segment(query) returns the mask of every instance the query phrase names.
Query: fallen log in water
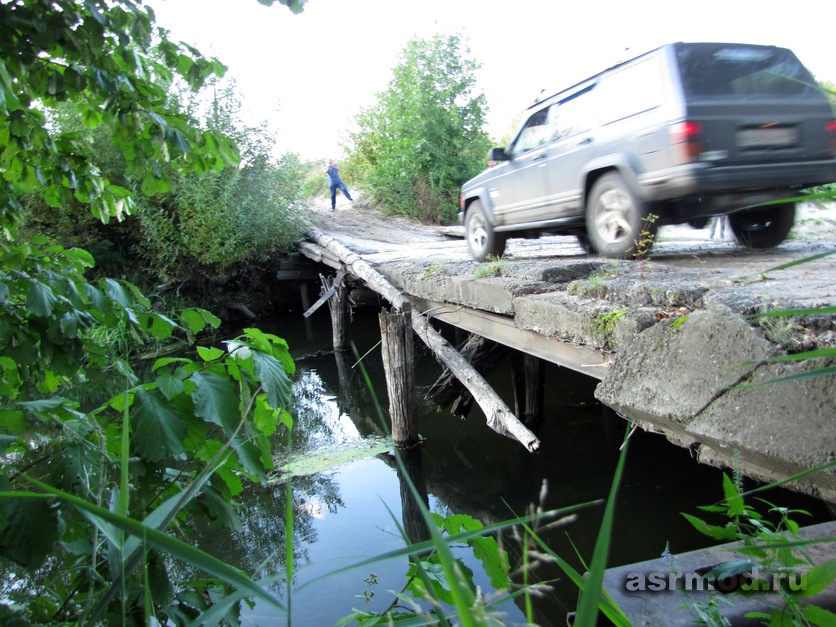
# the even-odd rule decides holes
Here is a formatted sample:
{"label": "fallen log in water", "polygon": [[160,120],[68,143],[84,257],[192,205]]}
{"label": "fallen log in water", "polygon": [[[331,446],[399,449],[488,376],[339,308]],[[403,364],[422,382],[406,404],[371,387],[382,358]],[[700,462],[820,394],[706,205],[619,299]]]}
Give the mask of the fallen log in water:
{"label": "fallen log in water", "polygon": [[485,380],[466,359],[447,342],[428,322],[417,307],[395,286],[355,253],[336,240],[315,229],[310,229],[306,235],[331,255],[336,257],[356,276],[361,279],[371,288],[378,292],[395,307],[401,311],[405,303],[411,303],[413,312],[412,321],[412,328],[419,337],[468,390],[484,412],[489,427],[502,435],[516,439],[520,442],[531,452],[538,451],[540,443],[538,439],[513,413]]}
{"label": "fallen log in water", "polygon": [[[465,418],[469,412],[473,398],[448,368],[441,375],[427,393],[427,397],[441,407],[451,406],[451,413],[457,417]],[[466,342],[457,349],[463,357],[481,374],[485,376],[491,372],[500,360],[507,352],[507,347],[476,334],[471,334]]]}

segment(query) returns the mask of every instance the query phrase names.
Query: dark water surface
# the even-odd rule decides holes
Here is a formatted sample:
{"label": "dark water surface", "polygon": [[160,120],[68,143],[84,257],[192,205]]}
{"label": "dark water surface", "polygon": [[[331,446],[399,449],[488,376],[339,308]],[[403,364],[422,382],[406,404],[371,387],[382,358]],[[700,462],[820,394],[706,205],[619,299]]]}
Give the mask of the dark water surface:
{"label": "dark water surface", "polygon": [[[415,460],[425,480],[431,510],[442,515],[467,514],[487,525],[525,512],[540,501],[546,510],[607,498],[624,430],[624,420],[606,412],[592,396],[596,380],[550,364],[546,368],[545,413],[539,432],[541,452],[531,455],[518,443],[490,431],[478,406],[463,421],[425,401],[424,394],[443,369],[428,350],[415,338],[420,433],[426,440]],[[389,590],[401,591],[406,583],[407,557],[400,557],[343,570],[368,558],[404,547],[398,527],[403,524],[401,483],[391,457],[372,455],[319,473],[293,479],[295,572],[291,597],[293,625],[331,625],[357,608],[381,612],[394,600]],[[609,567],[658,557],[668,547],[674,554],[710,545],[710,540],[693,530],[679,512],[699,515],[698,506],[716,503],[722,496],[721,471],[694,462],[688,451],[672,445],[660,436],[638,431],[632,436],[624,477],[617,504]],[[335,356],[331,348],[331,329],[326,307],[306,321],[298,313],[252,325],[287,339],[296,363],[293,450],[319,450],[324,463],[342,447],[384,436],[369,392],[351,354]],[[279,481],[267,489],[249,489],[241,497],[243,528],[238,534],[218,535],[216,527],[196,531],[202,545],[229,562],[244,567],[258,579],[284,573],[284,520],[285,486]],[[582,571],[576,552],[590,561],[603,509],[602,505],[582,510],[575,521],[545,535],[552,549]],[[377,309],[356,310],[348,333],[363,361],[383,408],[388,407],[379,347]],[[536,605],[536,622],[541,625],[563,625],[577,598],[577,591],[559,570],[545,567],[536,573],[544,580],[558,578]],[[810,522],[828,519],[822,504],[781,490],[764,496],[779,505],[807,508],[816,514]],[[257,603],[244,617],[244,625],[287,625],[287,617]],[[510,365],[504,361],[488,379],[513,409]],[[465,546],[454,551],[474,573],[474,579],[487,597],[494,593],[489,580]],[[524,613],[512,602],[499,607],[504,625],[525,624]],[[503,540],[514,564],[519,561],[519,544],[507,535]],[[285,585],[273,586],[287,603]]]}

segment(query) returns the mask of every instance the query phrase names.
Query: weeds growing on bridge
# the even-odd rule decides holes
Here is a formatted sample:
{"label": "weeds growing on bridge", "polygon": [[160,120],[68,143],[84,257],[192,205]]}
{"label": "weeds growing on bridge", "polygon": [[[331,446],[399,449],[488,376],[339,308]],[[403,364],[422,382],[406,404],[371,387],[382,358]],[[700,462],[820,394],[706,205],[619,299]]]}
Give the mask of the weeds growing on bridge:
{"label": "weeds growing on bridge", "polygon": [[488,263],[481,264],[473,271],[474,278],[483,278],[496,276],[500,276],[502,275],[504,263],[501,257],[489,256],[488,259]]}

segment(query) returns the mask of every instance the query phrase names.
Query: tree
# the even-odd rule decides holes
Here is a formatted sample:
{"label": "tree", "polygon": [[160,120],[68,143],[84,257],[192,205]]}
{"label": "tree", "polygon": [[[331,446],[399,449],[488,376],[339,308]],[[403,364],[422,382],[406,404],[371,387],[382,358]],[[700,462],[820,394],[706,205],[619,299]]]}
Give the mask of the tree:
{"label": "tree", "polygon": [[[261,480],[272,466],[268,435],[289,422],[289,377],[295,370],[285,342],[251,328],[225,350],[199,347],[195,359],[161,359],[142,381],[112,338],[188,338],[219,321],[209,312],[188,309],[169,317],[153,310],[148,299],[131,283],[107,278],[91,281],[86,274],[96,261],[86,250],[67,247],[45,236],[23,238],[20,228],[26,202],[40,202],[45,209],[84,204],[102,221],[121,220],[135,208],[135,189],[148,197],[167,192],[176,173],[190,169],[199,173],[218,172],[240,160],[234,140],[215,130],[201,127],[167,97],[175,78],[195,90],[225,70],[218,60],[204,58],[196,49],[170,41],[165,32],[154,28],[154,12],[137,0],[10,0],[0,3],[0,426],[0,561],[19,565],[29,586],[11,590],[4,576],[0,622],[127,622],[130,615],[145,623],[199,615],[212,601],[193,593],[195,585],[174,588],[166,576],[163,552],[200,563],[222,590],[236,589],[276,602],[244,575],[180,543],[169,527],[189,513],[202,513],[229,524],[236,523],[231,501],[245,478]],[[107,171],[90,133],[58,124],[58,115],[75,116],[88,131],[106,131],[125,168]],[[119,384],[95,400],[81,396],[81,383],[106,373]],[[296,12],[305,0],[280,0]]]}
{"label": "tree", "polygon": [[359,130],[349,136],[353,145],[349,166],[359,174],[375,201],[382,205],[383,210],[412,216],[425,221],[448,223],[456,216],[460,184],[484,167],[489,141],[482,129],[486,107],[484,94],[475,93],[475,72],[479,66],[470,56],[469,49],[460,35],[436,36],[428,40],[413,39],[406,45],[387,89],[378,95],[376,104],[360,113],[356,119]]}

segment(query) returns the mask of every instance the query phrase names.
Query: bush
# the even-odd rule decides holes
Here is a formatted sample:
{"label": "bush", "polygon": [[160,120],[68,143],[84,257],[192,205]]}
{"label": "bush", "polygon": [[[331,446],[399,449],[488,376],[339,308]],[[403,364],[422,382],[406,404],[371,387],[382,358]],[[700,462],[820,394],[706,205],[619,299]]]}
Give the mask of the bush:
{"label": "bush", "polygon": [[407,44],[387,90],[377,95],[377,103],[357,116],[358,131],[352,134],[348,169],[356,173],[367,191],[384,212],[401,214],[431,223],[451,223],[457,218],[460,184],[485,167],[485,156],[490,143],[483,130],[485,94],[474,94],[476,63],[469,56],[469,51],[461,36],[436,36],[428,40],[412,40]]}

